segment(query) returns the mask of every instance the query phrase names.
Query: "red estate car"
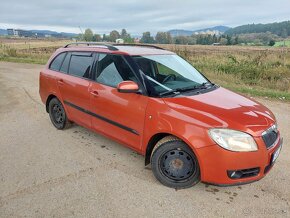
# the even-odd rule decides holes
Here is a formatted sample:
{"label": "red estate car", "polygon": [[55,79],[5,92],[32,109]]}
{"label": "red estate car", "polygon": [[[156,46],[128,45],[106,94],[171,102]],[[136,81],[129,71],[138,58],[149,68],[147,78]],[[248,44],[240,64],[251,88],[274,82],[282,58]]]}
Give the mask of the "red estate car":
{"label": "red estate car", "polygon": [[261,179],[268,173],[280,153],[282,142],[275,118],[271,111],[259,103],[214,84],[183,59],[174,53],[154,46],[146,45],[115,45],[87,43],[72,43],[56,51],[52,56],[45,67],[40,73],[40,95],[53,124],[58,129],[63,129],[73,122],[113,139],[127,146],[145,156],[145,165],[151,164],[154,175],[164,185],[176,188],[187,188],[201,181],[208,183],[220,185],[229,185],[247,183]]}

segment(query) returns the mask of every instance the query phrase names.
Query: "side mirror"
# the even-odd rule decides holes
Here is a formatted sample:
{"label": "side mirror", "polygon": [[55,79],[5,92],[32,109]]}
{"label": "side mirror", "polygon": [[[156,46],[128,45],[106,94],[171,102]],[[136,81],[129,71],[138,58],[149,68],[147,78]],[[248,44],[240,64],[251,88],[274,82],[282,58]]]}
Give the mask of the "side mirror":
{"label": "side mirror", "polygon": [[137,83],[133,81],[122,81],[124,82],[120,82],[117,86],[117,90],[121,93],[137,93],[139,91],[139,87]]}

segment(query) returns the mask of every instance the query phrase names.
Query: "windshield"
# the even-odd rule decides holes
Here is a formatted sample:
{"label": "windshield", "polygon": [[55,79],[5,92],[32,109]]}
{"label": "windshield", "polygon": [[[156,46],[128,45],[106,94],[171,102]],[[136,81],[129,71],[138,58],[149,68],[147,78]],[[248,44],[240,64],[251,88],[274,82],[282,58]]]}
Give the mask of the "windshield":
{"label": "windshield", "polygon": [[134,56],[133,58],[137,63],[144,74],[145,74],[151,89],[154,95],[161,95],[164,93],[175,93],[180,92],[183,90],[192,90],[205,84],[210,83],[206,78],[202,75],[191,65],[183,59],[177,55],[146,55],[144,56]]}

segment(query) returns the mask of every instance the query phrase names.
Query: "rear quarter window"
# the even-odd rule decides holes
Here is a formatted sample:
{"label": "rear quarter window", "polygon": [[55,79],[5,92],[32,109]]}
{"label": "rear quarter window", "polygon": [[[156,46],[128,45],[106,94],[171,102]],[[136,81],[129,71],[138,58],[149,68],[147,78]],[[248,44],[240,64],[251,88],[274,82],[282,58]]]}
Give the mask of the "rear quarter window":
{"label": "rear quarter window", "polygon": [[50,64],[49,69],[56,71],[59,71],[65,56],[66,56],[66,53],[62,53],[60,54],[54,58],[52,62]]}
{"label": "rear quarter window", "polygon": [[68,73],[69,64],[71,55],[69,54],[71,53],[67,53],[67,54],[64,60],[63,61],[62,65],[61,66],[60,71],[64,73]]}

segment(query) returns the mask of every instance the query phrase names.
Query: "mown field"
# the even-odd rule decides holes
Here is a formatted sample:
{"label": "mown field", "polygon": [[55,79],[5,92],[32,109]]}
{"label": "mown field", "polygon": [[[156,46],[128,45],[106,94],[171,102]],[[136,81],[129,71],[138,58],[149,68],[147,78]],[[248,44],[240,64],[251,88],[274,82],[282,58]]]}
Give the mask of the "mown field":
{"label": "mown field", "polygon": [[285,42],[284,41],[280,41],[276,42],[274,46],[277,47],[279,47],[284,46],[284,42],[285,44],[285,46],[289,47],[290,47],[290,40],[285,40]]}
{"label": "mown field", "polygon": [[[241,92],[251,96],[261,96],[271,98],[279,99],[283,101],[290,101],[290,48],[255,47],[249,46],[225,46],[177,45],[159,45],[165,48],[174,51],[186,59],[202,72],[213,82],[235,91]],[[20,62],[25,63],[45,64],[50,56],[57,48],[69,43],[69,41],[57,40],[22,40],[0,39],[0,61]]]}

